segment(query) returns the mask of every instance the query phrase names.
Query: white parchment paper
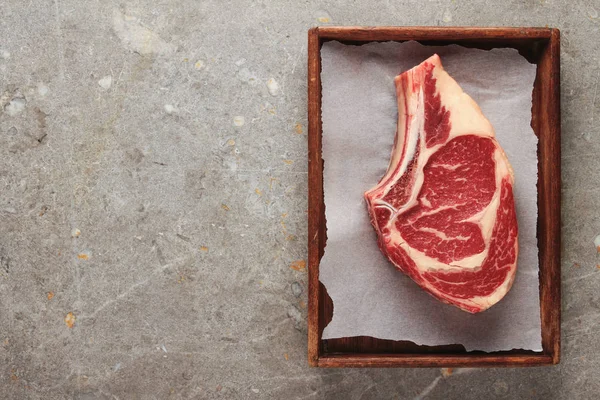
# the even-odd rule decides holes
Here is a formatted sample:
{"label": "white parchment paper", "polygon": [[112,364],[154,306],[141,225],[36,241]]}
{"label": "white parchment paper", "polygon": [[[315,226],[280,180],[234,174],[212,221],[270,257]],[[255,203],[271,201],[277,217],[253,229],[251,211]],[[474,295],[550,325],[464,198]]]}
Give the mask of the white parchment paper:
{"label": "white parchment paper", "polygon": [[[541,351],[541,327],[539,302],[538,253],[536,234],[537,214],[537,139],[530,126],[533,82],[535,77],[535,66],[529,63],[513,49],[477,50],[459,46],[429,47],[414,42],[398,43],[394,42],[372,43],[361,46],[344,45],[337,42],[326,42],[322,48],[322,100],[324,183],[328,239],[320,267],[320,277],[334,303],[333,319],[323,332],[323,339],[364,335],[383,339],[406,340],[425,345],[462,344],[468,350],[496,351],[517,348]],[[370,223],[363,196],[365,191],[375,185],[384,174],[388,164],[397,122],[397,106],[393,77],[417,65],[434,53],[438,53],[446,70],[478,104],[495,129],[498,141],[504,149],[515,172],[515,195],[519,229],[519,251],[517,275],[513,287],[504,299],[485,312],[472,315],[438,301],[421,289],[409,278],[394,268],[378,249],[375,232]]]}

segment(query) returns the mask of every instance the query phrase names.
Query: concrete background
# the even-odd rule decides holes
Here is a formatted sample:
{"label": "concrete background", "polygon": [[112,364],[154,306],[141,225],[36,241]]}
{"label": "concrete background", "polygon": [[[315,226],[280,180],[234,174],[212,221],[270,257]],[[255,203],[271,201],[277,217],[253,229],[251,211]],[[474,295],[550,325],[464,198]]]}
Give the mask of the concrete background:
{"label": "concrete background", "polygon": [[[175,399],[182,398],[477,399],[486,398],[593,399],[599,391],[600,344],[595,334],[600,325],[600,261],[593,241],[600,232],[600,136],[598,107],[600,2],[596,1],[538,0],[501,2],[481,1],[355,1],[351,2],[283,1],[159,1],[3,0],[0,7],[0,395],[1,399]],[[454,370],[449,376],[438,369],[346,370],[308,369],[306,358],[306,210],[307,206],[306,61],[307,30],[313,25],[462,25],[553,26],[562,30],[563,178],[563,357],[560,366],[546,368]]]}

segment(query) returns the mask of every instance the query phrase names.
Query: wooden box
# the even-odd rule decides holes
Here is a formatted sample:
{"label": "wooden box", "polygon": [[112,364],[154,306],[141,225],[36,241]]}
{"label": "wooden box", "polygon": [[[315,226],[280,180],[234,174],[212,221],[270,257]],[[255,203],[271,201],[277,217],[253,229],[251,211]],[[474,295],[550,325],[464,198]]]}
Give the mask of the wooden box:
{"label": "wooden box", "polygon": [[[558,29],[542,28],[478,28],[456,27],[319,27],[310,29],[308,36],[308,185],[309,200],[308,229],[309,293],[308,322],[308,358],[310,366],[327,367],[469,367],[534,366],[558,364],[560,355],[560,200],[560,37]],[[333,316],[333,304],[324,287],[319,281],[319,265],[327,239],[323,187],[321,96],[321,67],[320,50],[323,42],[335,40],[348,44],[360,44],[375,41],[400,41],[415,40],[428,45],[458,44],[463,46],[487,49],[498,47],[515,48],[531,62],[537,64],[537,75],[534,83],[531,126],[538,137],[538,219],[537,230],[540,270],[540,293],[543,352],[518,350],[488,353],[480,352],[466,352],[462,345],[434,346],[419,346],[411,342],[384,340],[368,337],[356,337],[322,340],[322,331]]]}

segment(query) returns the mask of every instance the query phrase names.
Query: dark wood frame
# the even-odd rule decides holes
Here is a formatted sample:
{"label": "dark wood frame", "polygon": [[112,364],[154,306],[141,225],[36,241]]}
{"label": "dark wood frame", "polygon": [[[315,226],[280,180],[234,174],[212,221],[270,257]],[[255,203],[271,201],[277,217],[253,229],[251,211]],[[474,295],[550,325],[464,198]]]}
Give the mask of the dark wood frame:
{"label": "dark wood frame", "polygon": [[[459,27],[318,27],[308,30],[308,191],[309,195],[308,232],[309,295],[308,316],[308,358],[310,366],[327,367],[474,367],[533,366],[558,364],[560,355],[560,203],[561,199],[560,148],[560,34],[558,29],[544,28],[481,28]],[[326,242],[326,224],[323,191],[322,128],[321,111],[320,50],[323,42],[336,40],[349,44],[358,44],[375,41],[402,41],[413,40],[432,45],[456,44],[479,48],[514,47],[531,62],[537,64],[537,73],[534,85],[531,126],[539,138],[538,153],[538,203],[539,211],[537,231],[540,267],[540,292],[543,352],[516,350],[504,352],[466,352],[462,345],[440,346],[418,346],[411,342],[383,340],[367,337],[357,337],[322,340],[323,329],[331,319],[333,312],[332,300],[319,280],[319,265]]]}

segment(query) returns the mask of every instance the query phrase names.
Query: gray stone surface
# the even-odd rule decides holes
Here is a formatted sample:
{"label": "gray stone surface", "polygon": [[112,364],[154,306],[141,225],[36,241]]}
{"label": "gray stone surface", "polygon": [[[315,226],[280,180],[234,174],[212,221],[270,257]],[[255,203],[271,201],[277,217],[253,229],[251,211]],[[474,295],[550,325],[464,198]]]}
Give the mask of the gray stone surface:
{"label": "gray stone surface", "polygon": [[[467,1],[329,2],[159,1],[3,0],[0,9],[0,398],[13,399],[322,398],[339,399],[477,399],[486,398],[593,399],[599,391],[600,343],[595,336],[600,324],[600,261],[593,240],[600,232],[600,115],[598,93],[600,47],[598,37],[600,2],[587,0],[517,1]],[[309,27],[317,25],[459,25],[554,26],[562,29],[563,171],[563,357],[560,366],[547,368],[455,370],[447,377],[439,369],[325,370],[308,368],[306,358],[306,272],[292,262],[306,259],[307,158],[306,121],[306,34]]]}

